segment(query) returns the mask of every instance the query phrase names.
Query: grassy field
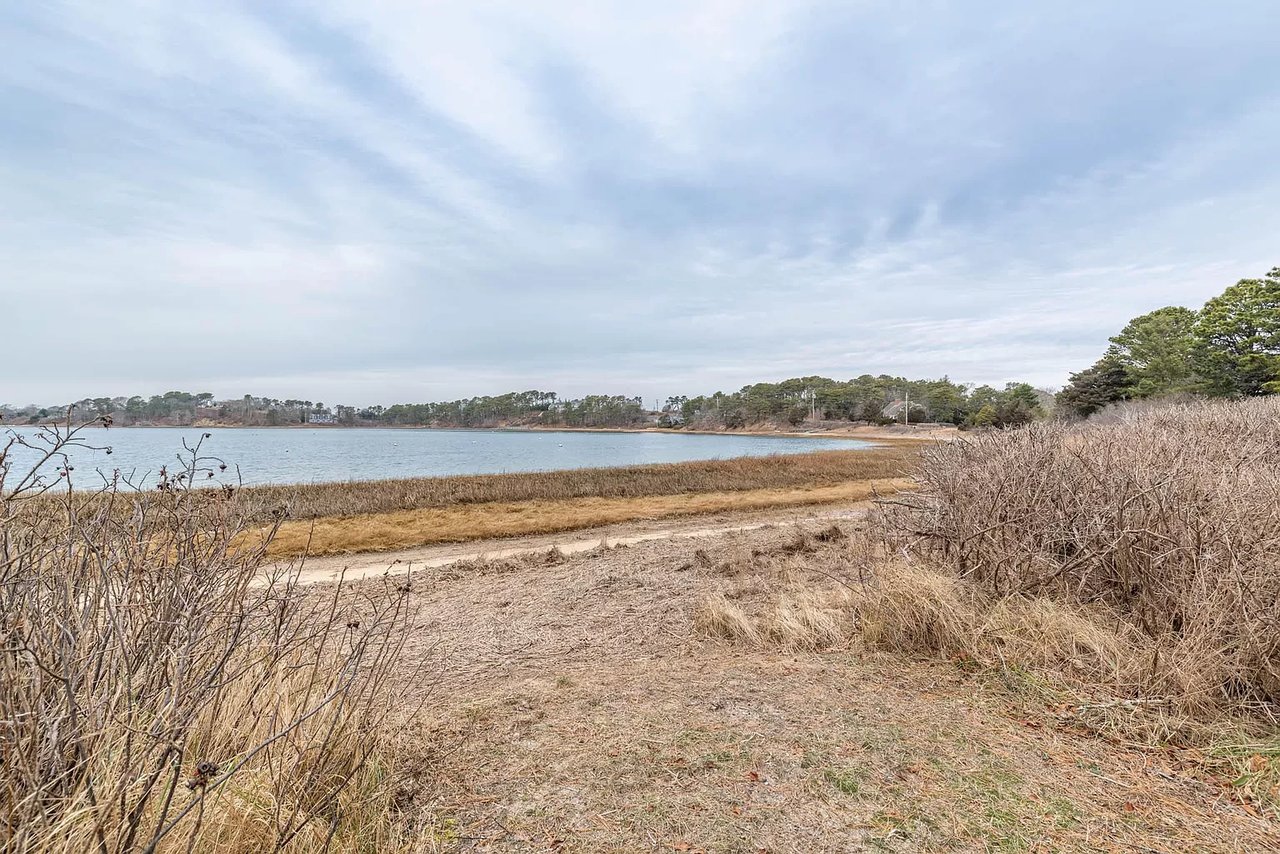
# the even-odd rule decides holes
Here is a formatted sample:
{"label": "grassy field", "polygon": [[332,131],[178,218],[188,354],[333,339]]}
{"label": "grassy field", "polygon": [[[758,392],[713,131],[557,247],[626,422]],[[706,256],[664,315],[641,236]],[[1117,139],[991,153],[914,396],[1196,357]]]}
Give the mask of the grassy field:
{"label": "grassy field", "polygon": [[284,519],[272,533],[268,551],[272,558],[393,550],[428,544],[565,531],[634,520],[862,500],[911,486],[904,476],[923,445],[919,442],[887,440],[882,446],[859,451],[840,451],[602,469],[251,488],[242,489],[238,498],[252,520]]}
{"label": "grassy field", "polygon": [[632,497],[598,497],[469,503],[451,506],[286,522],[274,530],[266,546],[269,557],[280,558],[387,551],[432,544],[562,532],[644,519],[669,518],[716,513],[823,504],[857,502],[911,488],[913,482],[905,477],[851,481],[829,485],[686,493]]}
{"label": "grassy field", "polygon": [[[1067,608],[1012,601],[996,616],[977,609],[937,571],[882,576],[865,528],[827,523],[739,532],[695,541],[658,541],[561,557],[549,554],[470,562],[416,573],[411,595],[423,629],[405,646],[404,660],[442,660],[446,690],[432,692],[429,715],[401,733],[401,750],[420,771],[416,803],[427,815],[424,837],[440,851],[846,852],[1274,851],[1280,839],[1268,799],[1279,742],[1234,720],[1200,718],[1206,740],[1175,745],[1148,740],[1128,717],[1151,712],[1118,704],[1114,686],[1072,667],[1098,629]],[[934,638],[928,629],[934,617],[946,622]]]}

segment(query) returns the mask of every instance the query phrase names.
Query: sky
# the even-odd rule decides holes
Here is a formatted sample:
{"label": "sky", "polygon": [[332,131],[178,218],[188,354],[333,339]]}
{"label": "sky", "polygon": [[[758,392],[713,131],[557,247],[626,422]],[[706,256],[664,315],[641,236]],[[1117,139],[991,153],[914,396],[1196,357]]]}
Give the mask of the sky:
{"label": "sky", "polygon": [[1127,319],[1169,303],[1195,307],[1241,277],[1260,275],[1280,262],[1280,76],[1274,58],[1280,10],[1272,0],[1214,2],[761,2],[514,2],[53,0],[0,4],[0,380],[0,402],[18,404],[180,390],[365,404],[448,399],[528,388],[666,398],[815,373],[844,379],[865,373],[1056,386],[1093,361]]}

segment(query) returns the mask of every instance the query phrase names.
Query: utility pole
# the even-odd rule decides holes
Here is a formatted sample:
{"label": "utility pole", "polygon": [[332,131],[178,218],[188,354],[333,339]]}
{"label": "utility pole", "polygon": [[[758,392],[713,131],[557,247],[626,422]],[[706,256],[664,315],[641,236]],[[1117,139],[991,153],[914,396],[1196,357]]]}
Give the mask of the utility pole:
{"label": "utility pole", "polygon": [[910,407],[909,388],[904,391],[904,405],[903,409],[904,419],[904,426],[909,426],[909,413]]}

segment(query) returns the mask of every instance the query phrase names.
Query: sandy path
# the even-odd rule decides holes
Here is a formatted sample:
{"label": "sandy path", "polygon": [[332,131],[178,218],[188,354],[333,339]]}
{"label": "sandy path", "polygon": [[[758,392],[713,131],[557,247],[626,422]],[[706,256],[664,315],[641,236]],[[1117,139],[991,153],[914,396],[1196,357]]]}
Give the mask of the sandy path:
{"label": "sandy path", "polygon": [[811,506],[764,511],[633,522],[562,533],[419,547],[397,551],[309,558],[301,569],[299,580],[307,584],[334,581],[341,575],[348,580],[408,572],[413,569],[436,568],[479,558],[500,559],[545,552],[554,548],[566,555],[588,552],[601,546],[631,545],[658,540],[708,538],[730,533],[805,522],[846,521],[865,514],[871,503],[858,502],[839,506]]}

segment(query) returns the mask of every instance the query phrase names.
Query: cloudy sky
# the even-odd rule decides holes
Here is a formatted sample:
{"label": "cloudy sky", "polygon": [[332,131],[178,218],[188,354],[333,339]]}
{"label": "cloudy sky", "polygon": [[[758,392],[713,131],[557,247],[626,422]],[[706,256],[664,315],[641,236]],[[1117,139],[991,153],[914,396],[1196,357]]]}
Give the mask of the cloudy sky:
{"label": "cloudy sky", "polygon": [[1274,53],[1280,13],[1274,2],[758,2],[465,2],[89,0],[0,4],[0,330],[0,401],[17,403],[180,389],[363,403],[437,399],[527,387],[667,396],[815,373],[847,378],[864,372],[1055,384],[1090,361],[1127,318],[1167,303],[1196,306],[1234,280],[1280,263],[1280,81]]}

